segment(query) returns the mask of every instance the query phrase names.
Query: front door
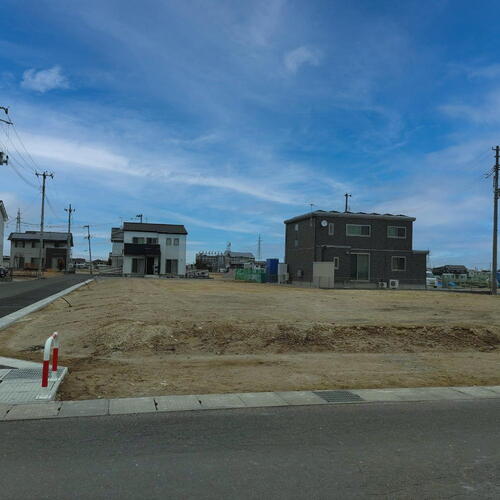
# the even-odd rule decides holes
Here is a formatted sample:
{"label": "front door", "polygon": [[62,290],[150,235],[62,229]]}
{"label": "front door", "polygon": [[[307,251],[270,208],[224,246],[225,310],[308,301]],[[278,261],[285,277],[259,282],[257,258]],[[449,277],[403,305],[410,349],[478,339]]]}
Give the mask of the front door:
{"label": "front door", "polygon": [[369,254],[351,254],[351,279],[361,281],[369,281]]}
{"label": "front door", "polygon": [[155,258],[153,257],[147,257],[146,260],[146,274],[150,275],[154,274],[154,270]]}

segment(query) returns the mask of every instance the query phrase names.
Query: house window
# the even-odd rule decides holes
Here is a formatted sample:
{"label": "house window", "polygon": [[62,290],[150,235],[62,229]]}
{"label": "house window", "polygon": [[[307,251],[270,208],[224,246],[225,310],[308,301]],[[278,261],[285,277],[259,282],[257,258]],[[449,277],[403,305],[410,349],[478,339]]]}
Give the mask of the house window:
{"label": "house window", "polygon": [[144,259],[140,258],[133,258],[132,261],[132,273],[144,274]]}
{"label": "house window", "polygon": [[158,238],[147,238],[147,244],[158,244]]}
{"label": "house window", "polygon": [[297,222],[294,227],[295,231],[298,231],[299,229],[299,225]]}
{"label": "house window", "polygon": [[392,226],[388,226],[388,229],[387,234],[388,238],[405,239],[406,237],[406,227]]}
{"label": "house window", "polygon": [[328,226],[328,234],[330,235],[334,235],[334,223],[329,223]]}
{"label": "house window", "polygon": [[32,241],[31,244],[32,248],[39,248],[40,244],[40,242],[38,241]]}
{"label": "house window", "polygon": [[339,269],[339,257],[337,256],[336,258],[335,256],[333,260],[334,264],[334,269],[337,270]]}
{"label": "house window", "polygon": [[15,246],[17,248],[24,248],[25,246],[25,242],[23,241],[16,241]]}
{"label": "house window", "polygon": [[297,278],[302,278],[303,276],[303,271],[302,269],[298,269],[296,274]]}
{"label": "house window", "polygon": [[174,246],[179,246],[179,238],[174,238]]}
{"label": "house window", "polygon": [[144,237],[133,237],[132,239],[132,243],[135,244],[144,244]]}
{"label": "house window", "polygon": [[406,269],[406,257],[395,256],[391,256],[391,267],[392,271],[405,271]]}
{"label": "house window", "polygon": [[172,238],[166,238],[166,244],[167,246],[171,246],[172,244]]}
{"label": "house window", "polygon": [[296,247],[297,249],[298,245],[298,241],[296,238],[294,241],[294,247]]}
{"label": "house window", "polygon": [[346,227],[346,235],[349,236],[355,236],[370,237],[371,235],[371,226],[369,225],[351,224],[347,224]]}

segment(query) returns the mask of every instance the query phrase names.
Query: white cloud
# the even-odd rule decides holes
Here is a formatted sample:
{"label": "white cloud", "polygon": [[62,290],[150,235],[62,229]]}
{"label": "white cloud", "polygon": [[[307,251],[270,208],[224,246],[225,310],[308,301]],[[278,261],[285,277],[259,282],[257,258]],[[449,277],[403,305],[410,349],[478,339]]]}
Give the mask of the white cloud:
{"label": "white cloud", "polygon": [[21,87],[25,89],[32,90],[42,93],[56,89],[65,89],[69,87],[68,79],[63,75],[59,66],[55,66],[48,69],[38,71],[32,68],[23,72],[23,78],[21,82]]}
{"label": "white cloud", "polygon": [[310,47],[302,46],[297,48],[286,53],[284,57],[284,63],[286,68],[289,72],[294,74],[305,64],[309,64],[313,66],[318,66],[320,62],[321,56],[319,50]]}

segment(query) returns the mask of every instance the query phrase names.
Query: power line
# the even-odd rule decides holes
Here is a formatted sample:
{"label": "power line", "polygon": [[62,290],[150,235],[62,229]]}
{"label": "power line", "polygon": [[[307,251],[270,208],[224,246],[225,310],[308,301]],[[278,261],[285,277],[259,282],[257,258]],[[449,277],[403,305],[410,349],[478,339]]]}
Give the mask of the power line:
{"label": "power line", "polygon": [[39,189],[39,186],[38,186],[27,179],[18,169],[18,167],[10,161],[9,165],[13,170],[16,174],[19,177],[28,185],[33,188],[37,190]]}

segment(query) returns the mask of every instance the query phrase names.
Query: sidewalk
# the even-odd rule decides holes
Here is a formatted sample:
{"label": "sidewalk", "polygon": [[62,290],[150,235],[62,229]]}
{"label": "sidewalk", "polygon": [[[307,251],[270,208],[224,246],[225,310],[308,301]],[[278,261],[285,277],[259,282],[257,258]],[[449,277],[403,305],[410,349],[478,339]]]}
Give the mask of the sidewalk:
{"label": "sidewalk", "polygon": [[0,357],[0,390],[0,405],[26,403],[35,403],[39,401],[50,401],[54,399],[56,395],[58,387],[68,372],[67,368],[59,367],[57,372],[50,372],[48,387],[42,389],[41,384],[42,364],[10,358]]}
{"label": "sidewalk", "polygon": [[51,418],[102,416],[124,414],[190,411],[309,405],[385,403],[398,403],[423,401],[456,400],[500,399],[500,386],[440,387],[422,388],[376,389],[317,391],[268,392],[250,393],[191,395],[182,395],[77,401],[55,401],[26,404],[0,404],[0,421]]}

